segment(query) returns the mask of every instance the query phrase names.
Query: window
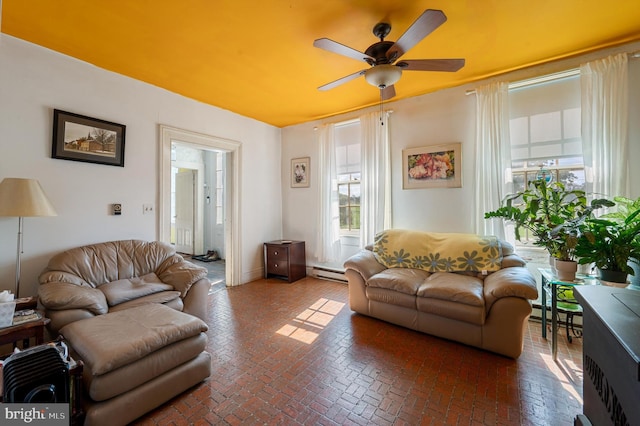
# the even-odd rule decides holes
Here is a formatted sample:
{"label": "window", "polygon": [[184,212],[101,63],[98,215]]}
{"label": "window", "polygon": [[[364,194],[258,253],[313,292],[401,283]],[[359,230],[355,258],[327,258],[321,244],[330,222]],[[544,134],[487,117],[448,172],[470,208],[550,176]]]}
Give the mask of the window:
{"label": "window", "polygon": [[335,132],[336,166],[337,173],[340,219],[340,229],[342,234],[355,234],[359,232],[360,226],[360,203],[361,185],[360,180],[361,164],[360,124],[358,120],[355,120],[336,125]]}
{"label": "window", "polygon": [[585,173],[582,153],[580,79],[577,73],[573,75],[541,83],[515,88],[510,88],[509,93],[511,161],[514,192],[524,190],[528,183],[539,178],[562,182],[567,189],[585,190]]}

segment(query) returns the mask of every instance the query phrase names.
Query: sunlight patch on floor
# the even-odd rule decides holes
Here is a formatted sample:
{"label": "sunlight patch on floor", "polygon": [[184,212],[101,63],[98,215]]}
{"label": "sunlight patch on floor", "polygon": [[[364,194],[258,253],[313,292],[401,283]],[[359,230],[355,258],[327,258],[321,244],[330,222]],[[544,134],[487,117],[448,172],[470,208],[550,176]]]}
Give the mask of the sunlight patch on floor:
{"label": "sunlight patch on floor", "polygon": [[318,337],[320,332],[329,324],[345,305],[344,303],[324,298],[321,298],[302,312],[292,319],[292,323],[282,326],[276,333],[309,344],[313,342]]}
{"label": "sunlight patch on floor", "polygon": [[563,389],[580,404],[584,404],[582,397],[575,388],[576,385],[581,383],[582,375],[581,369],[570,360],[563,361],[558,359],[558,362],[553,361],[552,356],[547,354],[539,354],[547,367],[558,379]]}

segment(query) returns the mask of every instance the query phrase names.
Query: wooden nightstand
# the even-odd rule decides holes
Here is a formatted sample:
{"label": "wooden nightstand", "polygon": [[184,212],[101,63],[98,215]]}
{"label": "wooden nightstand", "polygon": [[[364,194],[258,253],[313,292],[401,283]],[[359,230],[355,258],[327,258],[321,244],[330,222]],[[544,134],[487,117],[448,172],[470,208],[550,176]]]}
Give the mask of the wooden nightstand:
{"label": "wooden nightstand", "polygon": [[265,278],[275,277],[287,280],[289,282],[293,282],[305,277],[306,273],[305,242],[301,241],[278,240],[264,243],[264,250]]}

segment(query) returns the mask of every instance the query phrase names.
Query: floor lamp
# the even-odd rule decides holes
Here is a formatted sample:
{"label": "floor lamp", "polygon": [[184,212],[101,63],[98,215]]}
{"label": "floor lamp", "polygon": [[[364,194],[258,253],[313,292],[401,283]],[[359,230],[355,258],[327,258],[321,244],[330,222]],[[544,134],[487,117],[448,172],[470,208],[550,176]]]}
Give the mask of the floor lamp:
{"label": "floor lamp", "polygon": [[0,184],[0,216],[5,217],[18,217],[17,256],[16,262],[15,285],[15,297],[20,298],[20,269],[23,240],[23,217],[56,216],[57,214],[44,192],[38,181],[34,179],[10,178],[4,178]]}

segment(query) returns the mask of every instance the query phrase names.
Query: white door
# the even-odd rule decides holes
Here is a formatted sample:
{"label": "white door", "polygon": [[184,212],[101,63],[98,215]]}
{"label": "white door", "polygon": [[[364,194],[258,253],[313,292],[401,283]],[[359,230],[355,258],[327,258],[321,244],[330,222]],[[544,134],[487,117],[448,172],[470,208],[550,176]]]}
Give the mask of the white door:
{"label": "white door", "polygon": [[197,170],[188,170],[176,173],[175,178],[175,209],[176,251],[188,254],[195,254],[194,249],[195,215],[195,193],[197,178]]}

